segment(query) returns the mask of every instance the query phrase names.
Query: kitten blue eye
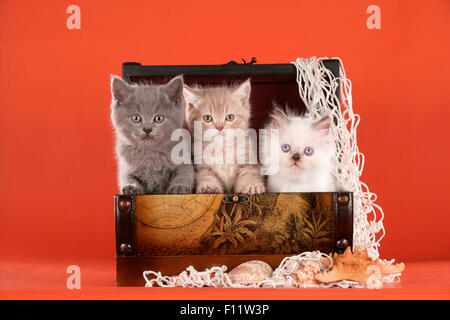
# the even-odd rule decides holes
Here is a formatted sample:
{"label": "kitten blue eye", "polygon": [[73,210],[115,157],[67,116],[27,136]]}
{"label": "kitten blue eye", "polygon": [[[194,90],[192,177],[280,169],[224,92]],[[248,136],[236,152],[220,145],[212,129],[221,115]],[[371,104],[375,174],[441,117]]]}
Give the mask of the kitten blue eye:
{"label": "kitten blue eye", "polygon": [[313,153],[313,148],[310,147],[306,147],[304,150],[304,154],[308,156],[312,155]]}
{"label": "kitten blue eye", "polygon": [[282,146],[282,151],[286,153],[290,151],[291,148],[289,144],[285,144],[283,145]]}

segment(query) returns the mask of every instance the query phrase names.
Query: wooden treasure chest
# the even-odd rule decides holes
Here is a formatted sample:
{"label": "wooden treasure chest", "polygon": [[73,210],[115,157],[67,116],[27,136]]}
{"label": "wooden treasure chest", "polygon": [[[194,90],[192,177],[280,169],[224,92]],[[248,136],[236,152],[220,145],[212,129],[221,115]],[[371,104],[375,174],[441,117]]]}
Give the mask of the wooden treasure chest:
{"label": "wooden treasure chest", "polygon": [[[353,234],[353,196],[352,192],[318,193],[266,193],[254,195],[238,194],[135,195],[115,195],[115,206],[117,286],[144,286],[143,271],[152,270],[167,275],[176,275],[191,265],[198,270],[224,265],[230,269],[245,261],[262,260],[276,268],[284,257],[298,254],[305,251],[319,250],[324,253],[343,252],[347,246],[352,246]],[[250,78],[252,85],[251,101],[254,111],[251,126],[256,129],[262,128],[269,115],[272,101],[304,111],[305,107],[299,97],[295,66],[291,64],[229,64],[209,66],[143,66],[138,63],[123,63],[123,79],[132,83],[146,82],[165,83],[173,77],[183,73],[186,84],[216,84],[230,83]],[[339,76],[339,61],[327,59],[324,64],[335,76]]]}

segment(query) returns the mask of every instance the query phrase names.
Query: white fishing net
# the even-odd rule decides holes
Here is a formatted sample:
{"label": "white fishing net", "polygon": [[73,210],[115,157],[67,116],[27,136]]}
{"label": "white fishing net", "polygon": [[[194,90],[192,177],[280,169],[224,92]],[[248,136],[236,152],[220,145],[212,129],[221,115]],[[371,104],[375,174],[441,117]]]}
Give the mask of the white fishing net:
{"label": "white fishing net", "polygon": [[[313,57],[308,59],[299,58],[293,63],[297,70],[297,79],[300,96],[311,116],[315,119],[331,114],[334,118],[332,129],[337,141],[336,153],[338,161],[334,174],[338,183],[344,190],[353,192],[354,231],[353,245],[366,249],[370,257],[375,260],[379,257],[378,248],[385,233],[382,221],[384,216],[381,207],[375,204],[376,195],[370,191],[367,185],[359,180],[364,168],[364,155],[359,151],[357,143],[357,128],[360,120],[359,115],[353,112],[351,89],[351,81],[347,79],[342,61],[338,58],[332,58],[339,60],[340,70],[339,77],[335,77],[331,71],[325,67],[323,61],[329,58],[319,58]],[[356,287],[367,287],[368,285],[350,281],[341,281],[332,283],[315,285],[299,285],[293,276],[300,262],[310,260],[319,262],[321,271],[327,271],[332,267],[332,258],[326,254],[317,252],[304,252],[304,253],[284,259],[278,268],[274,270],[272,277],[256,284],[244,285],[233,283],[228,275],[226,266],[215,267],[202,271],[198,271],[191,266],[177,276],[163,276],[161,272],[145,271],[143,274],[147,288],[156,285],[162,287],[230,287],[237,288],[248,287],[252,288],[261,287],[283,288],[290,287],[339,287],[343,288]],[[400,274],[379,275],[372,279],[373,287],[380,287],[384,283],[398,281]],[[321,258],[329,259],[331,263],[327,268],[321,262]]]}
{"label": "white fishing net", "polygon": [[[272,277],[255,284],[242,285],[231,281],[229,276],[226,272],[227,266],[215,267],[201,271],[197,271],[194,267],[190,266],[178,276],[162,276],[161,272],[145,271],[143,275],[146,281],[146,286],[151,287],[155,285],[162,287],[202,287],[206,286],[211,287],[246,288],[268,287],[275,288],[286,288],[299,287],[298,282],[294,279],[293,274],[298,267],[299,262],[309,260],[317,261],[320,265],[322,270],[326,271],[331,268],[333,260],[328,256],[319,252],[305,252],[299,255],[285,258],[280,264],[278,268],[274,270]],[[321,262],[321,256],[330,260],[330,267],[325,267]]]}
{"label": "white fishing net", "polygon": [[[374,289],[381,288],[384,283],[389,283],[399,281],[400,274],[392,274],[388,275],[374,274],[368,279],[367,283],[360,283],[352,281],[344,280],[329,283],[313,284],[300,284],[295,278],[295,274],[300,264],[309,261],[314,261],[318,263],[320,267],[320,272],[326,272],[332,269],[333,263],[333,258],[316,250],[315,252],[305,252],[295,256],[286,257],[274,271],[271,277],[260,282],[246,285],[232,282],[227,272],[227,266],[214,267],[201,271],[197,271],[194,267],[190,266],[184,271],[177,276],[163,276],[160,272],[148,271],[142,272],[146,282],[145,287],[151,287],[155,286],[164,287],[204,287],[227,288],[313,288],[369,288]],[[323,264],[323,259],[330,260],[328,265]],[[391,263],[395,262],[392,259]]]}
{"label": "white fishing net", "polygon": [[[383,210],[376,203],[376,194],[370,192],[368,186],[360,180],[364,166],[364,155],[359,151],[357,141],[357,129],[360,119],[359,115],[354,113],[352,100],[351,81],[347,79],[343,63],[340,58],[333,58],[339,60],[340,72],[339,77],[335,77],[331,71],[325,67],[323,61],[329,58],[320,58],[312,57],[308,59],[299,58],[291,64],[296,65],[299,94],[311,116],[316,119],[332,113],[335,120],[332,127],[337,143],[336,153],[338,161],[334,174],[337,181],[343,190],[352,191],[354,199],[353,207],[354,217],[354,224],[353,245],[367,249],[369,256],[376,260],[379,256],[378,248],[385,233],[383,225]],[[340,99],[337,93],[339,89]]]}

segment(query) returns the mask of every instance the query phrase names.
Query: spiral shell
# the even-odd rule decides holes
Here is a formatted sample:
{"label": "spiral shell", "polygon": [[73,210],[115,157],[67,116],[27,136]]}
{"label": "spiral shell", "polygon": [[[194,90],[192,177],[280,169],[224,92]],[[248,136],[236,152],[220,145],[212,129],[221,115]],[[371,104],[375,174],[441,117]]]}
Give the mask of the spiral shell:
{"label": "spiral shell", "polygon": [[231,281],[236,284],[247,285],[256,284],[271,277],[273,272],[271,266],[264,262],[256,260],[252,260],[241,264],[236,267],[228,273]]}
{"label": "spiral shell", "polygon": [[305,261],[300,261],[297,268],[294,273],[294,278],[297,282],[299,286],[303,286],[314,285],[321,283],[315,279],[316,275],[320,273],[320,267],[319,262],[311,260],[307,260]]}

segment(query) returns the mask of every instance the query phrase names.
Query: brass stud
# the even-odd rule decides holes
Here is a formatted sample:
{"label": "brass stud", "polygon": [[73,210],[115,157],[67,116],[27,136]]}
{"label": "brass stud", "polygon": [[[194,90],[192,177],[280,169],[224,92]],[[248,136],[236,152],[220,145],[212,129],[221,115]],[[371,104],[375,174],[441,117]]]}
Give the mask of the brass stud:
{"label": "brass stud", "polygon": [[344,253],[346,249],[350,244],[348,240],[346,239],[340,239],[340,240],[336,242],[336,252],[339,253]]}
{"label": "brass stud", "polygon": [[125,197],[118,199],[118,204],[119,210],[124,211],[129,210],[131,207],[132,202],[130,198],[126,197]]}
{"label": "brass stud", "polygon": [[124,243],[120,245],[120,251],[125,254],[126,253],[127,253],[131,252],[132,248],[130,244],[129,244]]}
{"label": "brass stud", "polygon": [[234,195],[232,199],[234,202],[238,202],[239,200],[239,196],[235,195],[235,197]]}
{"label": "brass stud", "polygon": [[350,200],[350,198],[348,194],[339,194],[337,198],[337,201],[340,206],[347,206]]}

